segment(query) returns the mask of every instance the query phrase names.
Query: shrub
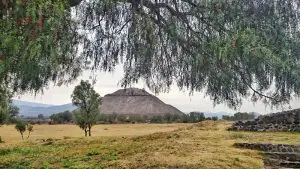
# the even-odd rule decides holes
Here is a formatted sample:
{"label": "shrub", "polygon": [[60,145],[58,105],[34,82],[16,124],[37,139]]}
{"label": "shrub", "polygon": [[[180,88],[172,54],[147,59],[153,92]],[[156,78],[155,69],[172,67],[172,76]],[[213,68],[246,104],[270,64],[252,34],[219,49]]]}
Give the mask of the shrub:
{"label": "shrub", "polygon": [[24,121],[20,120],[18,120],[15,126],[15,128],[21,135],[22,136],[22,140],[24,140],[24,139],[23,135],[26,130],[26,123],[25,125]]}

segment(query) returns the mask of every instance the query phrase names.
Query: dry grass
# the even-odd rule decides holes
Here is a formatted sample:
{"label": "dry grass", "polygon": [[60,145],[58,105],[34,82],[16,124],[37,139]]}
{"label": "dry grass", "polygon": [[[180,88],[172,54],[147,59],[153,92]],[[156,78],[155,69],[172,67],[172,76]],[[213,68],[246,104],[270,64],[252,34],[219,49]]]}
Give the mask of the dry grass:
{"label": "dry grass", "polygon": [[[111,125],[97,125],[92,128],[92,135],[95,136],[136,136],[151,134],[157,132],[163,132],[172,131],[185,126],[190,126],[190,124],[113,124]],[[62,139],[68,137],[80,137],[84,136],[84,132],[76,125],[34,125],[34,131],[32,132],[29,140],[34,141],[38,139],[48,139],[46,138]],[[17,143],[22,142],[20,134],[16,131],[13,125],[6,126],[0,127],[0,135],[4,141],[8,144],[13,144]],[[24,134],[27,136],[27,133]],[[0,146],[1,148],[1,143]]]}
{"label": "dry grass", "polygon": [[[114,169],[123,168],[154,168],[171,168],[190,169],[194,168],[205,169],[262,169],[262,157],[255,151],[238,149],[232,146],[236,142],[259,142],[257,141],[280,143],[297,143],[300,139],[300,134],[280,133],[259,133],[237,132],[229,132],[225,130],[230,124],[225,122],[213,122],[209,121],[197,125],[189,126],[178,124],[182,128],[176,129],[177,124],[173,124],[164,131],[162,128],[146,124],[133,129],[135,125],[120,125],[119,131],[114,131],[111,125],[106,126],[108,130],[102,128],[101,132],[116,133],[109,137],[75,138],[41,143],[33,142],[18,143],[9,147],[0,148],[0,167],[7,168],[110,168]],[[117,132],[122,135],[126,134],[136,135],[131,132],[137,132],[139,136],[135,136],[125,137],[115,136]],[[165,132],[159,132],[153,133],[155,129],[160,129]],[[145,130],[144,133],[138,130]],[[170,128],[175,131],[169,131]],[[146,127],[149,131],[146,132]]]}

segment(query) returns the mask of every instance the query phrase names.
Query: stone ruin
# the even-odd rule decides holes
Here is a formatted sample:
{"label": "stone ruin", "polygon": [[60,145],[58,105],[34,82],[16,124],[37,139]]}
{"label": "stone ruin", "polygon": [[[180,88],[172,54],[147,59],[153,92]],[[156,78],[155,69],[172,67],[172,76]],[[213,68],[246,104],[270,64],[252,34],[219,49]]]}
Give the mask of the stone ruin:
{"label": "stone ruin", "polygon": [[278,113],[274,113],[272,114],[259,116],[259,117],[253,120],[245,121],[239,121],[233,124],[231,128],[228,130],[239,131],[278,131],[289,132],[287,131],[296,132],[300,132],[300,109],[296,109],[294,110],[286,111]]}
{"label": "stone ruin", "polygon": [[294,169],[299,169],[300,167],[300,145],[296,146],[297,145],[277,144],[272,144],[252,143],[235,143],[234,146],[238,148],[244,148],[249,149],[256,150],[260,151],[263,155],[264,159],[264,168],[267,169],[287,169],[285,168]]}
{"label": "stone ruin", "polygon": [[[300,169],[300,145],[275,144],[255,143],[235,143],[234,146],[240,148],[244,148],[248,149],[257,150],[263,154],[264,166],[265,169],[280,169],[287,168]],[[300,109],[296,109],[294,110],[286,111],[278,113],[260,116],[254,120],[244,121],[239,121],[233,124],[230,130],[237,131],[269,131],[296,132],[300,132]]]}

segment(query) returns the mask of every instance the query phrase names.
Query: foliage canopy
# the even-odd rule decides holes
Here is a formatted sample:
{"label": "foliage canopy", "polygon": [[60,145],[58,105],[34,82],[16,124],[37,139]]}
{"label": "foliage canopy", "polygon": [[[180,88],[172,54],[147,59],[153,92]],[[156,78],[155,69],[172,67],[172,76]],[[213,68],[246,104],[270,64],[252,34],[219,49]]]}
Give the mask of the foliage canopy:
{"label": "foliage canopy", "polygon": [[[86,66],[95,70],[113,71],[115,66],[120,63],[124,63],[125,74],[122,83],[125,87],[142,79],[153,91],[158,92],[168,90],[172,84],[192,91],[204,91],[216,104],[225,103],[233,107],[239,106],[242,102],[241,98],[251,96],[253,101],[261,99],[266,103],[276,104],[289,102],[293,95],[299,96],[300,92],[299,33],[299,14],[300,2],[295,0],[154,0],[83,0],[77,5],[81,0],[59,1],[51,2],[45,0],[29,1],[24,4],[16,0],[7,5],[13,8],[8,15],[8,8],[2,5],[1,10],[0,54],[4,67],[1,80],[11,84],[14,91],[39,90],[51,81],[69,82],[78,76],[81,66]],[[32,20],[31,24],[22,20],[21,25],[15,21],[29,16]],[[42,29],[28,40],[33,30],[40,29],[38,25],[42,25]],[[69,10],[69,4],[78,6],[73,10]],[[44,24],[37,24],[42,19]],[[78,46],[83,49],[78,51]]]}
{"label": "foliage canopy", "polygon": [[4,87],[0,85],[0,126],[4,124],[6,122],[7,122],[9,115],[11,115],[11,112],[14,112],[14,107],[11,106],[11,98],[12,96],[10,92]]}
{"label": "foliage canopy", "polygon": [[64,1],[57,1],[53,2],[46,0],[25,1],[21,0],[3,0],[0,4],[0,83],[6,85],[15,92],[32,91],[38,91],[47,85],[50,81],[54,81],[58,83],[63,83],[79,75],[80,70],[80,66],[78,58],[76,58],[78,39],[74,24],[71,18],[70,10],[67,9],[68,4]]}

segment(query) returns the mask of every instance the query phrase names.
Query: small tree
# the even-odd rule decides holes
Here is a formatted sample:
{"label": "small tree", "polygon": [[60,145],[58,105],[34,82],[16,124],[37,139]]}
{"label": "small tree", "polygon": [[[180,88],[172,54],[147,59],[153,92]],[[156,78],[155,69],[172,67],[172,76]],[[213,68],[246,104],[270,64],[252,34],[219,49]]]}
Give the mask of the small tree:
{"label": "small tree", "polygon": [[39,114],[38,117],[38,119],[44,119],[45,118],[43,114]]}
{"label": "small tree", "polygon": [[190,112],[189,114],[190,122],[195,123],[200,122],[205,120],[205,118],[204,113],[198,112]]}
{"label": "small tree", "polygon": [[25,125],[24,121],[20,120],[17,120],[17,122],[15,126],[15,129],[21,134],[22,138],[23,141],[24,139],[23,135],[26,130],[26,123]]}
{"label": "small tree", "polygon": [[84,81],[82,80],[78,86],[76,86],[74,90],[72,96],[71,94],[73,104],[80,108],[79,109],[79,110],[74,113],[76,123],[79,127],[85,131],[85,135],[87,136],[87,132],[90,137],[91,135],[91,129],[94,124],[96,124],[97,119],[100,114],[100,108],[101,98],[99,94],[94,90],[92,86],[88,81]]}
{"label": "small tree", "polygon": [[212,119],[213,121],[217,121],[218,120],[218,116],[213,116]]}

